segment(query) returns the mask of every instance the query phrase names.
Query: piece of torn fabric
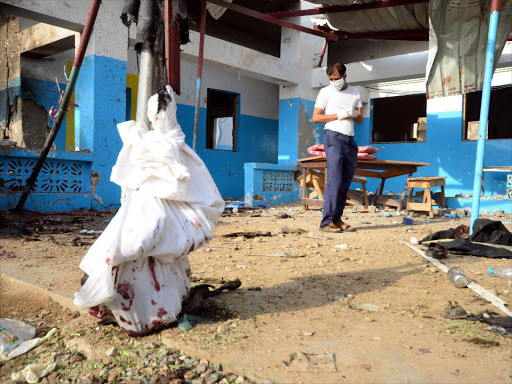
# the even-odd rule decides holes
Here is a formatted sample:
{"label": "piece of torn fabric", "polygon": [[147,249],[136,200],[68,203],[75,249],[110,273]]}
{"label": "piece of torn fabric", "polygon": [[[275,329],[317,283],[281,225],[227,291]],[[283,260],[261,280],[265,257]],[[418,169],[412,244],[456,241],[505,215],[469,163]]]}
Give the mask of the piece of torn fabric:
{"label": "piece of torn fabric", "polygon": [[454,239],[460,237],[467,237],[469,234],[469,227],[465,225],[460,225],[460,226],[446,230],[439,231],[429,235],[422,239],[419,243],[421,244],[424,242],[437,240],[444,239]]}
{"label": "piece of torn fabric", "polygon": [[[217,20],[225,13],[227,9],[224,7],[218,5],[210,4],[212,3],[207,3],[206,8],[212,17]],[[232,0],[226,0],[227,2],[232,3]]]}
{"label": "piece of torn fabric", "polygon": [[436,243],[436,247],[441,247],[448,252],[459,255],[468,255],[492,258],[508,258],[512,259],[512,251],[498,245],[489,245],[473,242],[463,238],[458,238],[451,241],[445,241]]}
{"label": "piece of torn fabric", "polygon": [[224,209],[224,203],[211,176],[202,160],[185,142],[185,136],[176,120],[176,99],[171,87],[167,86],[167,96],[153,95],[148,102],[148,116],[153,129],[149,131],[144,123],[129,121],[119,124],[117,128],[124,144],[111,174],[111,180],[122,187],[121,207],[106,229],[89,250],[79,266],[89,277],[80,291],[75,294],[74,303],[78,306],[90,309],[90,313],[99,317],[111,312],[120,326],[133,335],[142,335],[175,321],[189,292],[191,272],[187,254],[209,241],[212,236],[214,223]]}
{"label": "piece of torn fabric", "polygon": [[[471,92],[482,89],[490,16],[491,0],[461,0],[457,1],[429,0],[430,22],[429,55],[427,66],[427,98],[443,97]],[[512,0],[501,0],[500,4],[493,72],[496,67],[512,26]]]}

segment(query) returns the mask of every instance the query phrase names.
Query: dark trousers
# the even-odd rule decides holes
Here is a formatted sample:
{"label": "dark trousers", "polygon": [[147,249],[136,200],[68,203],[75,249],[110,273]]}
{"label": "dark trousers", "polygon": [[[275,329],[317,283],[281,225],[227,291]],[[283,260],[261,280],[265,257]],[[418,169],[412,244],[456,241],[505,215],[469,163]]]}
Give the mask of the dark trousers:
{"label": "dark trousers", "polygon": [[327,162],[327,179],[326,188],[324,196],[323,217],[320,227],[324,227],[330,223],[336,223],[340,222],[347,199],[347,194],[355,171],[357,166],[357,155],[358,147],[352,136],[348,136],[328,129],[324,130],[324,145]]}

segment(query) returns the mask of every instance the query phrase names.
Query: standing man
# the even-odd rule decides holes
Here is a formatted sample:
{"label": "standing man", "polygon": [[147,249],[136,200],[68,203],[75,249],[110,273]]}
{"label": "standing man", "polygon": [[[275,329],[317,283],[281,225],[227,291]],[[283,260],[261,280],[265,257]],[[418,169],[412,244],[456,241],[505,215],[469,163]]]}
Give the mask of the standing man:
{"label": "standing man", "polygon": [[327,182],[324,197],[323,219],[320,225],[322,231],[334,232],[355,231],[352,227],[341,220],[346,201],[347,195],[357,164],[357,156],[358,148],[354,139],[354,122],[361,125],[363,121],[362,112],[362,104],[359,92],[355,87],[349,86],[346,82],[346,68],[344,64],[336,62],[327,67],[327,74],[331,84],[321,89],[316,101],[312,119],[314,123],[325,123],[324,136],[324,145],[327,162]]}

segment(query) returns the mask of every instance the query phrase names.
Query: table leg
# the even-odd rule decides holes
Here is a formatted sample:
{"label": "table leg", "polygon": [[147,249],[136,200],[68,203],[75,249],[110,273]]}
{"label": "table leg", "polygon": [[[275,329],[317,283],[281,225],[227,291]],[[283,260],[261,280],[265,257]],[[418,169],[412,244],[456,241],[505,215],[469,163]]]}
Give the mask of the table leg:
{"label": "table leg", "polygon": [[447,208],[446,204],[445,191],[445,187],[443,184],[441,187],[441,204],[443,208]]}
{"label": "table leg", "polygon": [[[303,199],[306,199],[307,197],[307,185],[306,172],[306,168],[304,167],[302,167],[302,172],[303,180],[302,178],[303,184],[303,189],[302,193]],[[303,205],[304,210],[306,210],[308,209],[308,205],[304,203],[305,200],[303,200]]]}
{"label": "table leg", "polygon": [[381,182],[377,190],[374,198],[372,204],[374,206],[376,206],[378,203],[379,198],[382,196],[385,182],[385,179],[383,178],[382,177]]}
{"label": "table leg", "polygon": [[[403,208],[405,197],[408,187],[407,179],[400,199],[399,206],[397,209],[397,211],[401,211]],[[410,172],[407,178],[411,178],[413,174],[414,173]]]}

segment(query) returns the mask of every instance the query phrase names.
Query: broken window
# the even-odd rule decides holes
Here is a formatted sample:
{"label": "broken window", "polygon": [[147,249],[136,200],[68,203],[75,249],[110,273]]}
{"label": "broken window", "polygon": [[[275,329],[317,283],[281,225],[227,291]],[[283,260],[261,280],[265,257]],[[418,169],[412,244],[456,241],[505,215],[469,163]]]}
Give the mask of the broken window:
{"label": "broken window", "polygon": [[206,148],[211,149],[229,151],[236,151],[236,131],[238,116],[239,95],[234,93],[209,89],[207,91],[207,133]]}
{"label": "broken window", "polygon": [[415,95],[399,96],[373,99],[373,112],[372,143],[405,142],[426,142],[426,94],[417,94]]}
{"label": "broken window", "polygon": [[[508,139],[512,138],[512,131],[510,128],[510,114],[509,110],[511,105],[512,95],[512,86],[505,86],[507,87],[493,88],[491,91],[491,95],[489,107],[488,125],[487,134],[487,139]],[[464,119],[463,132],[464,140],[472,141],[478,139],[481,100],[482,91],[466,93],[464,102],[465,106],[464,113]]]}

